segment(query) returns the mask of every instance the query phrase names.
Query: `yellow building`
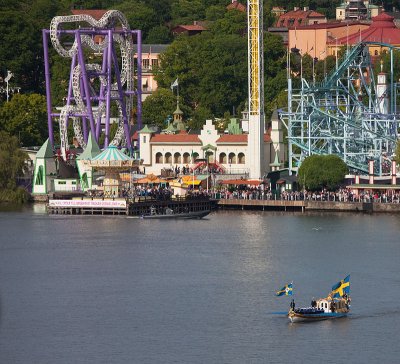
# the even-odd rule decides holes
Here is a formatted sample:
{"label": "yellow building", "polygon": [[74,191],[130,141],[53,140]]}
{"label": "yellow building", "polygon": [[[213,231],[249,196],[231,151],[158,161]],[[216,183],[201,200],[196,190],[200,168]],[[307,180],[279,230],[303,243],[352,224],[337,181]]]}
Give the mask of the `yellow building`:
{"label": "yellow building", "polygon": [[334,44],[344,37],[351,36],[355,34],[358,34],[364,30],[369,28],[369,24],[358,22],[342,23],[344,22],[336,22],[334,23],[326,23],[304,26],[297,28],[289,28],[288,46],[289,50],[298,49],[301,55],[309,54],[312,58],[324,59],[329,55],[333,54],[328,45],[330,44]]}

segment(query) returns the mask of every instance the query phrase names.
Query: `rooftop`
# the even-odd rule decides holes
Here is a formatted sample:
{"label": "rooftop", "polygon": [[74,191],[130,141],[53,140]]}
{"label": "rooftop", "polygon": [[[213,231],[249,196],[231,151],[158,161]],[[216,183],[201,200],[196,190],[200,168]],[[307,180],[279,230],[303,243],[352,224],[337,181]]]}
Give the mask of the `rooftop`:
{"label": "rooftop", "polygon": [[[369,28],[351,35],[338,39],[337,44],[341,45],[346,44],[356,44],[360,42],[360,39],[365,42],[378,42],[397,45],[400,45],[400,29],[396,27],[393,17],[384,12],[377,16],[372,19],[372,23]],[[332,45],[333,41],[330,42]]]}

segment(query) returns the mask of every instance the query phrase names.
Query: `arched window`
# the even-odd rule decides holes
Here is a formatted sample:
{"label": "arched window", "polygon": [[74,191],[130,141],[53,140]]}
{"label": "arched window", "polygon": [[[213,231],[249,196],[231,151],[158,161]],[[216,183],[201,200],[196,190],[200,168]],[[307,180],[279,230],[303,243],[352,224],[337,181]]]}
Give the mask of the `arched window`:
{"label": "arched window", "polygon": [[191,162],[190,158],[190,154],[186,152],[186,153],[183,154],[183,163],[186,164],[190,163]]}
{"label": "arched window", "polygon": [[228,163],[227,162],[227,157],[226,153],[220,153],[219,158],[219,163],[224,164]]}
{"label": "arched window", "polygon": [[163,156],[161,152],[157,152],[159,153],[156,153],[155,159],[155,163],[158,164],[162,164],[163,162]]}
{"label": "arched window", "polygon": [[36,178],[35,184],[38,185],[43,185],[44,181],[44,171],[43,166],[39,166],[37,173]]}
{"label": "arched window", "polygon": [[214,161],[214,153],[211,151],[206,151],[205,155],[207,160],[208,160],[208,163],[213,163]]}
{"label": "arched window", "polygon": [[193,155],[193,159],[194,161],[199,158],[199,154],[196,152],[194,152]]}
{"label": "arched window", "polygon": [[174,154],[174,163],[177,164],[181,164],[181,154],[177,152],[177,153]]}
{"label": "arched window", "polygon": [[238,156],[238,164],[245,164],[245,157],[244,153],[239,153]]}
{"label": "arched window", "polygon": [[374,55],[376,56],[380,55],[379,54],[378,50],[375,50]]}
{"label": "arched window", "polygon": [[229,153],[229,155],[228,160],[229,164],[236,164],[236,157],[235,153]]}
{"label": "arched window", "polygon": [[172,164],[172,154],[168,152],[168,153],[165,154],[165,164]]}

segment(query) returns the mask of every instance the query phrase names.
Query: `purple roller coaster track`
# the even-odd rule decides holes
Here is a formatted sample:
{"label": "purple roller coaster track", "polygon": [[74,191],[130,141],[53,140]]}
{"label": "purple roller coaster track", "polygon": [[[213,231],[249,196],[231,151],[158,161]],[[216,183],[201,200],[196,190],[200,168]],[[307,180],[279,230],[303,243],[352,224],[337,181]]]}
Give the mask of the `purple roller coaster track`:
{"label": "purple roller coaster track", "polygon": [[[51,21],[50,30],[43,29],[43,40],[49,139],[54,149],[54,123],[58,122],[60,133],[60,149],[62,157],[66,160],[69,144],[67,129],[71,120],[75,137],[81,147],[85,149],[90,131],[98,143],[102,133],[104,133],[104,148],[109,145],[124,146],[132,150],[130,121],[134,96],[137,102],[136,117],[137,127],[141,128],[142,101],[141,88],[141,30],[130,30],[129,25],[124,15],[120,11],[110,10],[97,20],[87,14],[66,16],[57,16]],[[48,40],[49,36],[54,48],[61,57],[71,58],[70,76],[67,94],[64,99],[65,103],[57,112],[53,111],[51,91],[51,79]],[[117,114],[118,126],[112,140],[110,136],[110,126],[113,112]],[[137,59],[136,74],[134,74],[134,38],[137,46]],[[77,29],[71,30],[71,24],[76,25]]]}

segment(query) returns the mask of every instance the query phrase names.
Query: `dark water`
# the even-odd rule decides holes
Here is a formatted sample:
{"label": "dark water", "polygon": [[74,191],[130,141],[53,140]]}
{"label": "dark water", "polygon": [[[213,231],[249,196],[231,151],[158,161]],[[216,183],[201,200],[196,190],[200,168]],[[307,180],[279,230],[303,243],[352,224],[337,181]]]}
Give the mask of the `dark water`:
{"label": "dark water", "polygon": [[[289,214],[253,212],[217,212],[202,221],[155,221],[105,217],[67,217],[47,216],[37,207],[23,211],[0,213],[0,291],[1,305],[0,328],[0,363],[380,363],[397,363],[400,355],[399,338],[400,318],[400,215],[326,214]],[[290,324],[285,316],[274,313],[287,310],[290,299],[274,297],[274,291],[293,280],[297,305],[309,305],[310,299],[326,295],[332,285],[351,273],[352,315],[346,319],[305,324]]]}

